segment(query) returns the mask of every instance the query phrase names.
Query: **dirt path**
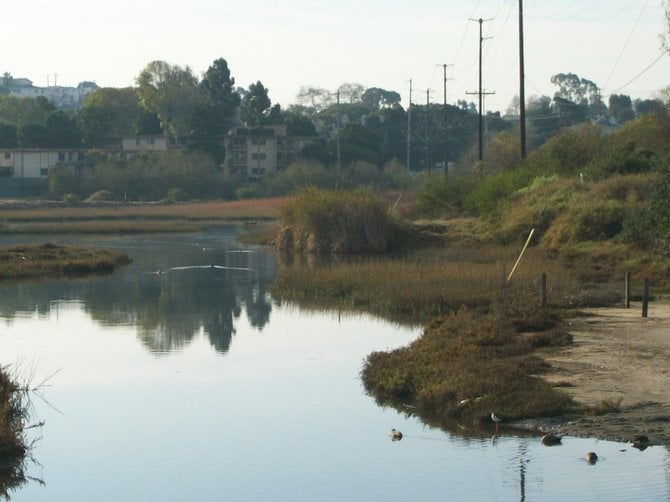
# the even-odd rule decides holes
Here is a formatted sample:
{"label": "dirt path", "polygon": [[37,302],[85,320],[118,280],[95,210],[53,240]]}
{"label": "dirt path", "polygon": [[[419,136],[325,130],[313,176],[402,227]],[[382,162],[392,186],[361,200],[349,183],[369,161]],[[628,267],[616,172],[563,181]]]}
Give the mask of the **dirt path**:
{"label": "dirt path", "polygon": [[630,309],[616,308],[584,309],[583,315],[569,321],[569,330],[574,336],[574,344],[563,349],[546,353],[544,357],[554,367],[544,378],[550,382],[566,384],[565,390],[574,396],[578,402],[591,406],[597,406],[605,401],[615,403],[620,400],[621,411],[597,416],[575,417],[524,422],[524,426],[566,434],[630,442],[635,435],[644,434],[655,444],[670,445],[670,304],[650,304],[648,318],[641,318],[641,304],[633,304]]}

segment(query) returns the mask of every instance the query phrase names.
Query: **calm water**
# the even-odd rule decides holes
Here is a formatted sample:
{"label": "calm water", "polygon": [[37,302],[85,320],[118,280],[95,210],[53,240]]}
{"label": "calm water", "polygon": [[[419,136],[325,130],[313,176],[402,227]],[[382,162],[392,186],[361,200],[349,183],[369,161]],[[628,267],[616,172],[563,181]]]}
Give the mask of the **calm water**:
{"label": "calm water", "polygon": [[[31,481],[10,493],[12,500],[537,500],[670,500],[670,455],[665,447],[652,447],[640,452],[624,444],[565,437],[563,446],[546,448],[535,438],[503,434],[493,441],[489,430],[452,434],[425,426],[415,418],[378,406],[363,391],[358,374],[367,353],[404,345],[420,334],[418,329],[402,328],[370,317],[306,312],[279,304],[268,292],[277,266],[272,253],[235,244],[233,229],[222,228],[204,235],[83,239],[79,242],[123,249],[135,262],[107,278],[0,286],[0,365],[12,364],[24,378],[39,382],[50,376],[40,398],[34,397],[34,419],[46,421],[26,473],[44,482]],[[582,459],[587,451],[596,451],[602,460],[592,467]],[[388,433],[393,426],[403,431],[404,440],[392,443]]]}

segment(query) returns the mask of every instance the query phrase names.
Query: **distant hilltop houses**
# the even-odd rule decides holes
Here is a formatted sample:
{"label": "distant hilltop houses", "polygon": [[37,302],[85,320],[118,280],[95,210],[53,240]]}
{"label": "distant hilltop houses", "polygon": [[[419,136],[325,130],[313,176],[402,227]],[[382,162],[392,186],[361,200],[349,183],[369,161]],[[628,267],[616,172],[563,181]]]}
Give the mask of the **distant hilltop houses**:
{"label": "distant hilltop houses", "polygon": [[86,96],[98,88],[97,84],[88,81],[79,83],[76,87],[70,87],[54,85],[53,86],[41,87],[34,86],[32,80],[25,78],[15,78],[6,72],[0,79],[0,92],[12,96],[20,98],[36,98],[40,96],[44,97],[60,110],[76,110],[80,109]]}

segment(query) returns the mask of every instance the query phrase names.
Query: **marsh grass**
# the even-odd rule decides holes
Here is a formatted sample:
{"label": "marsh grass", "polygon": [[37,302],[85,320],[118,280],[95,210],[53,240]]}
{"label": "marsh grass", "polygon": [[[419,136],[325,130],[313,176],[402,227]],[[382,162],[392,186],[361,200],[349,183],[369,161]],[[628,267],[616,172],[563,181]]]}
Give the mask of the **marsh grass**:
{"label": "marsh grass", "polygon": [[[415,407],[420,415],[432,420],[458,419],[479,422],[486,421],[492,410],[507,420],[526,417],[549,416],[576,410],[576,405],[567,393],[553,387],[537,376],[547,369],[546,363],[533,352],[538,348],[531,338],[519,334],[514,318],[492,313],[487,315],[462,308],[458,313],[445,316],[431,323],[420,338],[408,346],[389,352],[376,352],[369,355],[362,371],[362,377],[366,390],[381,403],[402,407],[409,404]],[[561,335],[557,329],[554,335]],[[551,337],[552,330],[546,336]]]}
{"label": "marsh grass", "polygon": [[94,203],[71,206],[61,203],[36,202],[6,203],[0,206],[0,233],[65,232],[97,233],[164,232],[197,231],[209,224],[256,220],[276,220],[284,198],[257,200],[192,202],[186,203]]}
{"label": "marsh grass", "polygon": [[112,272],[115,268],[129,263],[129,258],[125,255],[114,251],[102,249],[78,247],[67,247],[49,244],[29,245],[0,248],[0,280],[28,278],[39,278],[57,276],[78,276],[88,274],[103,274]]}
{"label": "marsh grass", "polygon": [[313,304],[317,303],[339,309],[370,311],[388,318],[427,322],[432,316],[455,311],[464,305],[473,308],[486,308],[497,303],[532,305],[540,302],[540,277],[543,271],[548,273],[548,295],[551,303],[560,305],[579,293],[579,286],[567,271],[563,270],[559,261],[553,259],[539,249],[530,250],[510,281],[503,285],[515,260],[519,249],[507,247],[452,247],[448,248],[417,251],[401,257],[378,257],[343,260],[316,267],[309,261],[294,260],[281,266],[275,284],[275,291],[285,300]]}

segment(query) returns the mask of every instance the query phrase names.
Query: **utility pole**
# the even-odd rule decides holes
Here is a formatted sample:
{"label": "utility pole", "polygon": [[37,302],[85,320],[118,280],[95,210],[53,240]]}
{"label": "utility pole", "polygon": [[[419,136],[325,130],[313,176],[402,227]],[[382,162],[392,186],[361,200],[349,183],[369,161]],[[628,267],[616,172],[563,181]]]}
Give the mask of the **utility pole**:
{"label": "utility pole", "polygon": [[407,151],[406,168],[408,172],[410,171],[411,151],[411,118],[412,96],[412,78],[409,81],[410,86],[409,95],[409,101],[407,114],[408,118],[407,129]]}
{"label": "utility pole", "polygon": [[[478,124],[479,145],[478,160],[483,161],[483,138],[484,134],[483,127],[483,98],[484,94],[494,94],[494,92],[484,92],[482,85],[482,47],[484,39],[483,34],[483,23],[486,21],[490,21],[490,19],[485,19],[479,18],[478,20],[472,19],[470,20],[479,22],[479,83],[478,98],[479,126]],[[468,92],[467,94],[476,94]]]}
{"label": "utility pole", "polygon": [[426,166],[428,170],[428,174],[430,177],[431,173],[429,142],[430,113],[429,105],[430,103],[430,89],[426,89],[426,113],[425,136],[425,158]]}
{"label": "utility pole", "polygon": [[520,88],[519,95],[520,107],[519,111],[520,129],[520,150],[521,158],[525,160],[527,151],[526,134],[526,121],[525,98],[525,81],[524,58],[524,39],[523,16],[523,0],[519,0],[519,72]]}
{"label": "utility pole", "polygon": [[337,178],[339,184],[341,173],[341,155],[340,132],[340,92],[338,88],[337,92],[336,121],[336,143],[337,165]]}
{"label": "utility pole", "polygon": [[444,83],[444,115],[443,119],[444,125],[444,152],[445,174],[445,179],[448,179],[448,128],[447,121],[448,117],[447,94],[447,68],[448,64],[443,64]]}

